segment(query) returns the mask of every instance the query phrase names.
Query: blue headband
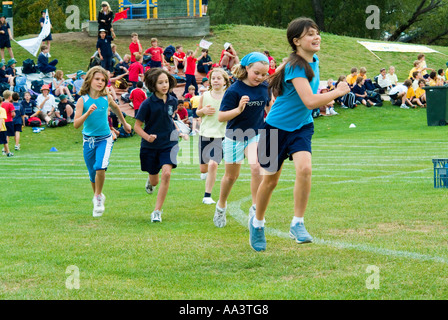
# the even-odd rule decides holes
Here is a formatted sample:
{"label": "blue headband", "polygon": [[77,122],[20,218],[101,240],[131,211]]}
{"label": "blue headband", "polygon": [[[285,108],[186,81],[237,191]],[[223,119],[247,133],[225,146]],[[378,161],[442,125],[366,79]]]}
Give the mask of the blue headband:
{"label": "blue headband", "polygon": [[241,62],[241,66],[245,67],[256,62],[263,62],[269,63],[268,57],[265,55],[259,52],[252,52],[242,58]]}

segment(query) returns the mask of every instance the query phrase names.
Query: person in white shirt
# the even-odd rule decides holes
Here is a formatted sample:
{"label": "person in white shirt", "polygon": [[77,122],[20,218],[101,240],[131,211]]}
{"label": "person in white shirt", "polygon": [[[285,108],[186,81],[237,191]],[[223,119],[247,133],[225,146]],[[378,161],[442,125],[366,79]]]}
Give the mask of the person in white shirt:
{"label": "person in white shirt", "polygon": [[396,86],[398,83],[398,79],[396,74],[395,73],[395,68],[392,66],[390,66],[389,71],[386,75],[387,79],[389,80],[392,85],[392,86]]}
{"label": "person in white shirt", "polygon": [[51,93],[50,95],[50,90],[49,85],[43,85],[41,89],[41,94],[39,94],[36,100],[36,104],[39,109],[44,113],[47,114],[53,111],[56,105],[55,98]]}
{"label": "person in white shirt", "polygon": [[380,74],[378,76],[378,85],[383,89],[388,91],[388,90],[392,89],[392,84],[388,78],[387,77],[385,68],[383,68],[380,70]]}

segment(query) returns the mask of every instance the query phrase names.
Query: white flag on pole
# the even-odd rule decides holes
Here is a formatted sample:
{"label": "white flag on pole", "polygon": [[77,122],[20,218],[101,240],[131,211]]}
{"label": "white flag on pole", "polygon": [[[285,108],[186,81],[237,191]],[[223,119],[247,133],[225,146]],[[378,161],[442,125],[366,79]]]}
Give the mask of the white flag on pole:
{"label": "white flag on pole", "polygon": [[17,41],[13,40],[26,50],[36,57],[38,53],[43,39],[44,39],[50,34],[51,30],[51,23],[49,18],[48,9],[46,11],[45,21],[41,31],[38,37]]}
{"label": "white flag on pole", "polygon": [[200,47],[204,49],[207,49],[208,51],[209,47],[213,44],[212,43],[207,41],[204,39],[202,39],[199,44]]}

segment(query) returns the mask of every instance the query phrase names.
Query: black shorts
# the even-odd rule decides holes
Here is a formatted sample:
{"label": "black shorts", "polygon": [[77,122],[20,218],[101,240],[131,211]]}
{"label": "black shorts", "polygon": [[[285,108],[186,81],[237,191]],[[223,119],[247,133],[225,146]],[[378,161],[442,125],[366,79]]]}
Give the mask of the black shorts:
{"label": "black shorts", "polygon": [[11,45],[9,37],[8,39],[0,39],[0,49],[9,48],[11,48]]}
{"label": "black shorts", "polygon": [[13,136],[15,135],[14,126],[14,125],[12,121],[8,122],[5,122],[6,130],[7,128],[6,135],[9,136]]}
{"label": "black shorts", "polygon": [[156,149],[140,148],[140,154],[141,170],[147,172],[151,175],[155,175],[159,173],[162,168],[162,166],[167,164],[172,165],[173,169],[177,167],[177,155],[179,151],[179,147],[177,143],[176,145],[170,148],[160,149]]}
{"label": "black shorts", "polygon": [[260,166],[266,170],[266,171],[275,173],[280,170],[284,161],[288,158],[292,161],[292,155],[297,152],[304,151],[311,153],[311,139],[314,132],[314,123],[310,123],[297,130],[290,132],[275,128],[266,123],[265,122],[264,129],[259,130],[260,138],[258,145],[258,159]]}
{"label": "black shorts", "polygon": [[14,124],[14,131],[17,132],[22,132],[22,125],[20,124]]}
{"label": "black shorts", "polygon": [[6,131],[0,131],[0,145],[7,144],[7,140]]}
{"label": "black shorts", "polygon": [[202,5],[208,5],[208,0],[202,0]]}
{"label": "black shorts", "polygon": [[223,145],[222,147],[223,138],[212,138],[201,136],[199,136],[199,141],[198,145],[199,157],[200,164],[208,164],[212,160],[219,164],[223,158]]}

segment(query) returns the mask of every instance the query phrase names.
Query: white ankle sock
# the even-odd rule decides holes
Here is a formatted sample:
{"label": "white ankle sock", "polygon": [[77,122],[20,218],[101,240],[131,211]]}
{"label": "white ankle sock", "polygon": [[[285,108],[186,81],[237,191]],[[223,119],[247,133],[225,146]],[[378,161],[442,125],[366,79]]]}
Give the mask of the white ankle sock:
{"label": "white ankle sock", "polygon": [[259,228],[264,227],[265,221],[265,219],[264,219],[261,221],[257,220],[255,216],[252,223],[252,224],[255,228]]}
{"label": "white ankle sock", "polygon": [[295,226],[293,225],[296,225],[298,223],[304,223],[304,218],[302,217],[295,217],[294,215],[291,225]]}

